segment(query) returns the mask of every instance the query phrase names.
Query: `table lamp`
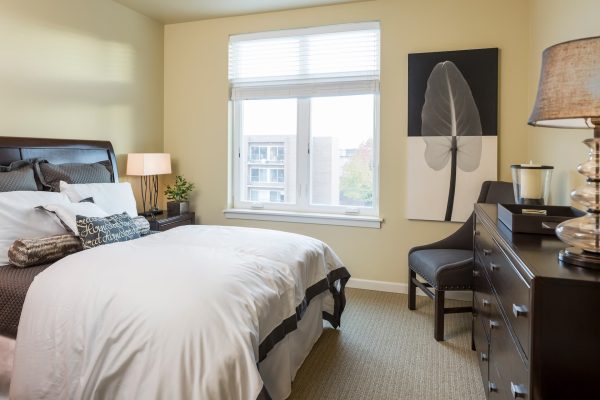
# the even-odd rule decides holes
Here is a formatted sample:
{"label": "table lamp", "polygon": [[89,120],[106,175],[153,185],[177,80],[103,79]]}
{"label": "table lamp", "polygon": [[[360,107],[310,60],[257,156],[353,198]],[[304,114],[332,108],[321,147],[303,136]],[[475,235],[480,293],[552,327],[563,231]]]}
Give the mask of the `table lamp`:
{"label": "table lamp", "polygon": [[127,159],[127,169],[126,174],[132,176],[141,176],[141,191],[143,207],[143,215],[152,217],[163,212],[157,208],[158,192],[158,175],[171,174],[171,161],[170,154],[164,153],[129,153]]}
{"label": "table lamp", "polygon": [[536,101],[529,121],[529,125],[560,128],[594,128],[594,137],[583,142],[589,149],[589,159],[578,166],[577,171],[586,177],[585,185],[572,191],[570,198],[588,208],[585,216],[562,222],[556,229],[557,236],[572,247],[560,251],[559,258],[563,262],[584,267],[600,268],[600,37],[592,37],[560,43],[545,49],[543,53],[541,73]]}

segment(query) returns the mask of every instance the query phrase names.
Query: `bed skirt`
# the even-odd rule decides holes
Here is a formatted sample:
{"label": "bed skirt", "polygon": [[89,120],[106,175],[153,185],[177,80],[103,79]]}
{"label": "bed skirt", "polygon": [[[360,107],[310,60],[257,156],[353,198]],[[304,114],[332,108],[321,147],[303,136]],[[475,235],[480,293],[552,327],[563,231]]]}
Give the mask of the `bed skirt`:
{"label": "bed skirt", "polygon": [[[259,370],[265,385],[257,400],[284,400],[291,394],[291,384],[295,377],[297,372],[307,357],[323,331],[323,320],[327,321],[336,329],[340,324],[342,314],[346,304],[345,293],[345,285],[351,276],[345,268],[340,268],[329,273],[326,279],[308,288],[303,303],[297,307],[296,314],[287,319],[264,340],[259,347]],[[334,302],[334,313],[321,312],[328,297],[326,292],[330,292],[333,296]]]}

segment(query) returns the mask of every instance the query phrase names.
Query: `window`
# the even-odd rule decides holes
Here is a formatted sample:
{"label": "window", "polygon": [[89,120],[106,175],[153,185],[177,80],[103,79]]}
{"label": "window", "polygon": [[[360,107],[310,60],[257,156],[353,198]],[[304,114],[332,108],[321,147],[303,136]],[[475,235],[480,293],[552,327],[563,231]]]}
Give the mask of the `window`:
{"label": "window", "polygon": [[284,200],[284,194],[280,191],[270,191],[270,201],[273,202],[283,202]]}
{"label": "window", "polygon": [[250,184],[259,183],[284,183],[284,169],[280,168],[262,168],[250,167]]}
{"label": "window", "polygon": [[284,158],[284,146],[282,145],[274,146],[270,148],[270,156],[269,161],[283,162]]}
{"label": "window", "polygon": [[249,196],[252,201],[259,202],[269,201],[268,202],[280,203],[284,201],[284,195],[283,191],[277,190],[268,190],[250,189],[250,194]]}
{"label": "window", "polygon": [[252,145],[254,146],[250,146],[250,161],[253,162],[263,162],[267,160],[267,148],[268,147],[264,146]]}
{"label": "window", "polygon": [[250,172],[251,179],[251,183],[256,183],[267,182],[267,169],[263,168],[251,168],[251,174]]}
{"label": "window", "polygon": [[230,37],[229,60],[229,78],[231,87],[233,146],[232,191],[234,208],[365,215],[374,216],[378,215],[379,71],[379,24],[374,22],[239,35]]}
{"label": "window", "polygon": [[270,170],[271,172],[271,177],[270,182],[284,183],[284,169],[279,168],[275,168]]}
{"label": "window", "polygon": [[284,159],[284,143],[272,143],[268,145],[262,142],[258,141],[250,141],[249,144],[249,163],[268,163],[272,164],[274,163],[278,164],[283,163]]}

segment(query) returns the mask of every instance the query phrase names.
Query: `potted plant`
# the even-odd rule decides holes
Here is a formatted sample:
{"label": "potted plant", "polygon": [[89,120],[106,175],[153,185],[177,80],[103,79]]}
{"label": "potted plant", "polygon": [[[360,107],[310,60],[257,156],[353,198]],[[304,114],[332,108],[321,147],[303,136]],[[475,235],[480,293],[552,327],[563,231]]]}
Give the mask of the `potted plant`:
{"label": "potted plant", "polygon": [[173,186],[167,185],[166,189],[164,193],[169,201],[167,203],[167,211],[168,215],[180,215],[189,211],[189,195],[194,188],[194,184],[187,181],[183,176],[177,175]]}

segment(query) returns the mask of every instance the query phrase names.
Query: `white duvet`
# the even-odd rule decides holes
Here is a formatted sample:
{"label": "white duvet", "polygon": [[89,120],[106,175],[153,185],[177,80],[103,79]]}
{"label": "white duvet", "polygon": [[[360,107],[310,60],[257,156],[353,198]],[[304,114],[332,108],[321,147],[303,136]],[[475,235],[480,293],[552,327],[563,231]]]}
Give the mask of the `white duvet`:
{"label": "white duvet", "polygon": [[[186,226],[132,241],[103,246],[69,256],[50,267],[36,278],[28,292],[20,321],[11,390],[11,399],[151,399],[256,400],[264,385],[256,365],[259,360],[259,344],[285,320],[296,313],[296,309],[305,299],[307,289],[326,278],[331,271],[342,268],[341,260],[321,241],[300,235],[257,229],[213,226]],[[323,302],[324,313],[334,314],[334,295],[326,289]]]}

